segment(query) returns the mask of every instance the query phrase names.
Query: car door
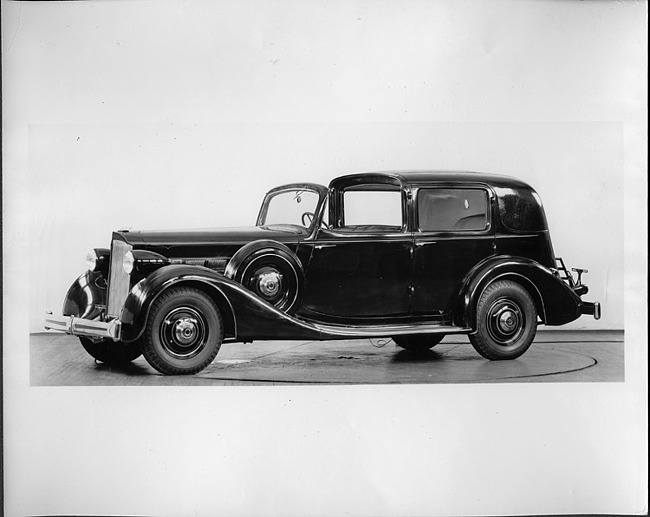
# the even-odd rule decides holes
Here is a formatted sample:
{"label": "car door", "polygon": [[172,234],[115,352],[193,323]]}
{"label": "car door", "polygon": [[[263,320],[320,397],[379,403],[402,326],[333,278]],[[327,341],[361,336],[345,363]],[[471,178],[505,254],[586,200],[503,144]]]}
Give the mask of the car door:
{"label": "car door", "polygon": [[491,191],[481,186],[463,186],[441,185],[439,186],[424,186],[414,189],[415,209],[414,249],[412,279],[413,288],[412,313],[418,315],[439,315],[447,312],[465,277],[476,264],[495,253],[494,233],[492,227],[492,211],[493,197]]}
{"label": "car door", "polygon": [[329,317],[335,320],[344,321],[348,318],[369,319],[406,315],[409,310],[409,290],[412,261],[412,234],[406,227],[406,197],[399,187],[383,185],[378,186],[356,185],[342,192],[335,208],[339,211],[331,228],[321,228],[311,244],[313,248],[306,276],[306,293],[303,307],[306,315],[317,318]]}

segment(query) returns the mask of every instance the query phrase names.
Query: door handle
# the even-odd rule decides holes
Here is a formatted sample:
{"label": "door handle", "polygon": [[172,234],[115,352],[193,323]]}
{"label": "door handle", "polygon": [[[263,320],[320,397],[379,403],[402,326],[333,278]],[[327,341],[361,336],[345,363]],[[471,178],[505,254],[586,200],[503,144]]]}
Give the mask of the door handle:
{"label": "door handle", "polygon": [[315,246],[316,247],[314,248],[319,250],[325,248],[333,247],[336,245],[334,244],[319,244]]}

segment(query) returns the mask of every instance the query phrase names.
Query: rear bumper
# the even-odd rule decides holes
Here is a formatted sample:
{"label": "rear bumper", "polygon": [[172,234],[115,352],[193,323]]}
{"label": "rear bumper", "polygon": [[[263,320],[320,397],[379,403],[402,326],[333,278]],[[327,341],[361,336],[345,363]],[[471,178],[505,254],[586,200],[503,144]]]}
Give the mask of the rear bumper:
{"label": "rear bumper", "polygon": [[119,342],[121,334],[121,322],[117,319],[106,322],[96,320],[92,320],[71,316],[54,315],[48,312],[45,319],[45,329],[61,331],[70,334],[80,336],[99,338],[111,339]]}
{"label": "rear bumper", "polygon": [[593,315],[596,320],[600,319],[601,315],[601,306],[599,302],[586,302],[582,301],[579,306],[579,311],[581,315]]}

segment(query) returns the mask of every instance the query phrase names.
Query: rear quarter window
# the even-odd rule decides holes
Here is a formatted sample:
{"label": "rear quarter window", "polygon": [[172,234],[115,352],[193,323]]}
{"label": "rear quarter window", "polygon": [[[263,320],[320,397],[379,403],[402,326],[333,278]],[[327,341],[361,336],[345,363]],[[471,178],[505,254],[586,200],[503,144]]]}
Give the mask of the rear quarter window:
{"label": "rear quarter window", "polygon": [[527,188],[496,188],[500,218],[503,224],[506,228],[518,232],[534,232],[545,231],[547,228],[547,223],[541,200],[538,195],[534,190]]}
{"label": "rear quarter window", "polygon": [[418,191],[417,200],[418,226],[421,231],[475,231],[487,229],[488,224],[488,196],[486,191],[481,189],[422,188]]}

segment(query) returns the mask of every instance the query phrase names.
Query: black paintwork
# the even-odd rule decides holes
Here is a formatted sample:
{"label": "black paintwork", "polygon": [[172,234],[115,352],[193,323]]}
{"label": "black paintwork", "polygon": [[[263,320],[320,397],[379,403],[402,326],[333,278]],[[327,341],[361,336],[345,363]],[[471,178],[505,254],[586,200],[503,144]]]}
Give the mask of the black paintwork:
{"label": "black paintwork", "polygon": [[289,225],[285,226],[261,227],[257,226],[193,230],[158,231],[138,231],[120,232],[125,241],[137,248],[145,248],[154,251],[163,250],[172,256],[185,256],[195,250],[206,253],[213,249],[237,246],[238,247],[255,240],[269,239],[281,242],[298,242],[309,236],[309,230],[301,227]]}
{"label": "black paintwork", "polygon": [[[242,340],[279,338],[314,339],[342,336],[314,327],[315,323],[346,326],[351,331],[370,325],[435,323],[475,330],[475,304],[484,288],[497,278],[509,278],[522,284],[535,300],[541,322],[551,325],[565,324],[590,311],[589,306],[554,271],[555,259],[541,201],[533,189],[522,181],[504,176],[467,172],[432,172],[398,171],[347,175],[333,180],[328,187],[307,183],[282,186],[269,192],[262,205],[255,227],[173,231],[124,231],[114,233],[113,238],[123,240],[133,246],[135,256],[161,256],[168,260],[158,266],[136,267],[131,278],[131,289],[122,314],[124,341],[132,341],[141,334],[151,302],[168,287],[183,282],[198,286],[212,295],[223,313],[227,338]],[[294,318],[283,314],[223,274],[231,258],[245,245],[257,241],[274,241],[284,244],[297,256],[305,276],[303,303]],[[484,188],[489,198],[487,228],[477,231],[422,232],[418,227],[416,202],[418,188]],[[344,228],[343,192],[347,189],[360,189],[367,183],[402,192],[402,226],[388,231],[381,228]],[[288,188],[304,188],[318,192],[319,200],[314,219],[308,228],[289,225],[263,226],[270,196]],[[89,281],[86,274],[72,287],[65,306],[83,305],[81,283]]]}
{"label": "black paintwork", "polygon": [[101,272],[97,272],[85,271],[71,286],[66,295],[63,308],[63,315],[68,316],[75,316],[87,319],[95,319],[101,315],[101,306],[105,306],[106,302],[106,286],[105,275]]}
{"label": "black paintwork", "polygon": [[313,249],[306,271],[307,291],[302,311],[314,319],[345,322],[347,318],[395,317],[409,314],[409,294],[411,263],[412,235],[406,232],[379,237],[360,233],[341,235],[329,230],[320,230],[313,241],[306,245]]}

